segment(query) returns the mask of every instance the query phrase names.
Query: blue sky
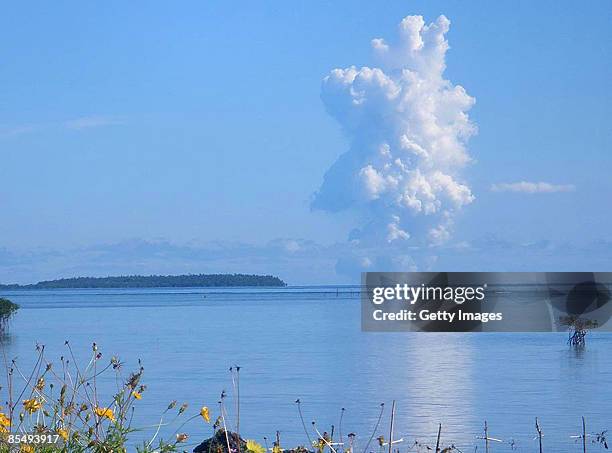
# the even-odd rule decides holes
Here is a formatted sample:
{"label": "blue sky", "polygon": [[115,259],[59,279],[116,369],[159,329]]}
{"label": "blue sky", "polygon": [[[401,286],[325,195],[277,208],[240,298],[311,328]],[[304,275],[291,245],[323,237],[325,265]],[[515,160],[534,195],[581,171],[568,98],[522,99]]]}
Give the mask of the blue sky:
{"label": "blue sky", "polygon": [[[579,4],[567,1],[429,2],[403,1],[383,2],[136,2],[7,4],[0,19],[0,179],[0,282],[37,280],[81,273],[251,271],[277,273],[292,283],[316,283],[355,280],[337,265],[358,214],[350,211],[332,214],[311,209],[311,202],[328,168],[349,148],[349,140],[321,100],[321,81],[332,69],[373,64],[370,40],[377,37],[394,38],[398,24],[406,15],[422,15],[428,24],[443,14],[451,20],[445,78],[464,87],[477,102],[469,113],[479,132],[466,145],[474,161],[462,172],[476,199],[455,217],[452,239],[438,251],[417,250],[414,254],[435,255],[437,267],[484,270],[609,270],[609,248],[592,246],[611,242],[612,146],[612,5],[608,0]],[[571,187],[567,190],[540,190],[542,186],[504,186],[504,190],[491,190],[491,186],[521,181]],[[526,248],[536,244],[549,252],[535,258]],[[562,251],[576,250],[571,259]],[[498,253],[496,246],[512,252]]]}

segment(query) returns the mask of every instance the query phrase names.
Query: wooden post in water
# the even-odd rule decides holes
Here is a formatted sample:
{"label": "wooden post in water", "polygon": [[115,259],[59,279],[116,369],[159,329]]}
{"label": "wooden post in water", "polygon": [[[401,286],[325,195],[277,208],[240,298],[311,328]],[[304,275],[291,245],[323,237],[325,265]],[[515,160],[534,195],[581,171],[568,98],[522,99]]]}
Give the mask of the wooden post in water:
{"label": "wooden post in water", "polygon": [[392,453],[393,443],[393,435],[394,425],[395,409],[395,405],[396,403],[394,399],[392,403],[391,416],[390,428],[389,441],[389,446],[388,453]]}
{"label": "wooden post in water", "polygon": [[440,447],[441,429],[441,424],[440,422],[437,437],[437,439],[435,453],[440,453]]}
{"label": "wooden post in water", "polygon": [[587,452],[586,443],[586,428],[585,419],[583,415],[582,417],[582,426],[583,430],[582,431],[583,449],[583,453],[585,453]]}
{"label": "wooden post in water", "polygon": [[484,423],[485,445],[485,452],[488,453],[489,453],[489,444],[488,431],[488,427],[486,419]]}
{"label": "wooden post in water", "polygon": [[539,445],[539,453],[543,453],[542,436],[542,431],[538,421],[538,418],[536,417],[535,421],[537,433],[538,433]]}

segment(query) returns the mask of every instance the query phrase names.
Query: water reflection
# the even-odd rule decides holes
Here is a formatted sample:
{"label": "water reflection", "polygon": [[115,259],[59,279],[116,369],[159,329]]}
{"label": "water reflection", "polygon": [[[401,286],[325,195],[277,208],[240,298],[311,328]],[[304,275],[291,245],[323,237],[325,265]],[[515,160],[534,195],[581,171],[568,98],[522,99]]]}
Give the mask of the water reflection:
{"label": "water reflection", "polygon": [[[279,429],[286,446],[306,443],[294,400],[301,397],[307,425],[314,419],[323,430],[338,425],[341,407],[346,408],[342,431],[358,433],[358,446],[364,447],[378,416],[379,403],[385,402],[387,407],[380,431],[387,436],[390,401],[397,400],[397,435],[405,438],[404,449],[416,438],[432,444],[439,422],[443,423],[443,440],[462,446],[472,445],[486,418],[493,436],[506,440],[516,439],[523,452],[533,450],[534,420],[537,415],[543,426],[548,451],[575,451],[569,435],[579,431],[580,417],[586,415],[591,432],[612,428],[608,409],[612,403],[612,363],[608,352],[612,349],[612,337],[601,334],[589,335],[586,349],[577,351],[566,346],[566,334],[526,334],[362,333],[359,326],[360,307],[358,297],[337,297],[335,292],[306,291],[269,294],[233,292],[231,296],[208,296],[165,291],[136,293],[132,290],[129,294],[81,291],[52,294],[23,293],[11,297],[23,307],[12,322],[11,338],[1,346],[8,358],[18,357],[21,369],[28,370],[33,363],[35,343],[46,343],[49,357],[55,359],[65,353],[64,341],[68,339],[82,358],[88,357],[92,340],[98,341],[107,360],[114,353],[126,361],[126,371],[135,367],[137,358],[143,358],[148,389],[137,409],[135,425],[150,425],[173,399],[190,402],[194,409],[205,403],[213,408],[223,388],[231,394],[230,365],[241,364],[241,428],[246,436],[261,440],[264,435],[271,439]],[[184,427],[197,441],[210,435],[210,428],[198,421]],[[496,452],[511,451],[508,444],[494,446]],[[101,385],[113,388],[114,380],[101,380]],[[6,385],[2,387],[0,399],[6,401]],[[229,398],[230,419],[235,412]]]}

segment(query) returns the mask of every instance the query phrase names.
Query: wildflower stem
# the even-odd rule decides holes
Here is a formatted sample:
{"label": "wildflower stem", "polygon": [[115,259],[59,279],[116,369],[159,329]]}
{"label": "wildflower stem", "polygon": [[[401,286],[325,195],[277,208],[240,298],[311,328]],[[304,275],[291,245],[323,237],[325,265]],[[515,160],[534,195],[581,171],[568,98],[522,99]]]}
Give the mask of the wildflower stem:
{"label": "wildflower stem", "polygon": [[9,415],[9,420],[12,427],[13,412],[14,410],[12,397],[13,393],[12,388],[12,370],[11,372],[12,367],[9,367],[8,360],[6,354],[6,350],[4,347],[2,348],[4,363],[5,363],[7,380],[8,393],[9,399],[8,403]]}
{"label": "wildflower stem", "polygon": [[301,403],[300,399],[297,399],[296,401],[300,418],[303,428],[308,440],[309,445],[312,446],[313,444],[307,429],[306,426],[303,416],[301,408]]}
{"label": "wildflower stem", "polygon": [[225,419],[225,418],[222,414],[222,418],[224,427],[224,432],[226,440],[228,451],[228,453],[231,453],[231,449],[229,440],[229,436],[227,430]]}
{"label": "wildflower stem", "polygon": [[[31,386],[30,383],[35,375],[37,369],[39,364],[42,359],[44,352],[44,345],[40,350],[37,360],[32,371],[30,375],[26,380],[25,376],[23,377],[26,381],[26,384],[17,398],[17,401],[21,400],[27,388]],[[16,365],[14,362],[14,366],[16,369]]]}
{"label": "wildflower stem", "polygon": [[340,442],[342,446],[342,451],[344,451],[344,443],[342,429],[342,425],[343,417],[345,410],[345,408],[342,408],[339,422],[339,434]]}
{"label": "wildflower stem", "polygon": [[157,425],[157,428],[153,436],[149,442],[147,446],[149,449],[158,435],[162,425],[163,426],[163,414],[161,418],[160,416],[160,421]]}
{"label": "wildflower stem", "polygon": [[379,425],[381,421],[384,410],[384,403],[381,403],[379,416],[373,431],[364,449],[364,453],[367,453],[369,446],[375,435],[378,429]]}

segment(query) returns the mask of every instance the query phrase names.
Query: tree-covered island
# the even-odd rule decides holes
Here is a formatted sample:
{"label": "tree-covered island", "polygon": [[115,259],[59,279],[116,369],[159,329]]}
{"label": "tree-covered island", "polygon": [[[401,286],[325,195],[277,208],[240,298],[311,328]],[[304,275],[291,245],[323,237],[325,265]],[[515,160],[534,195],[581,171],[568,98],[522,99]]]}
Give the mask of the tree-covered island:
{"label": "tree-covered island", "polygon": [[16,284],[0,284],[0,289],[6,290],[29,289],[67,289],[72,288],[76,289],[89,288],[143,288],[176,287],[282,287],[287,286],[285,282],[276,276],[268,275],[236,274],[191,274],[187,275],[152,275],[146,276],[138,275],[107,277],[78,277],[44,281],[33,284],[20,285]]}

